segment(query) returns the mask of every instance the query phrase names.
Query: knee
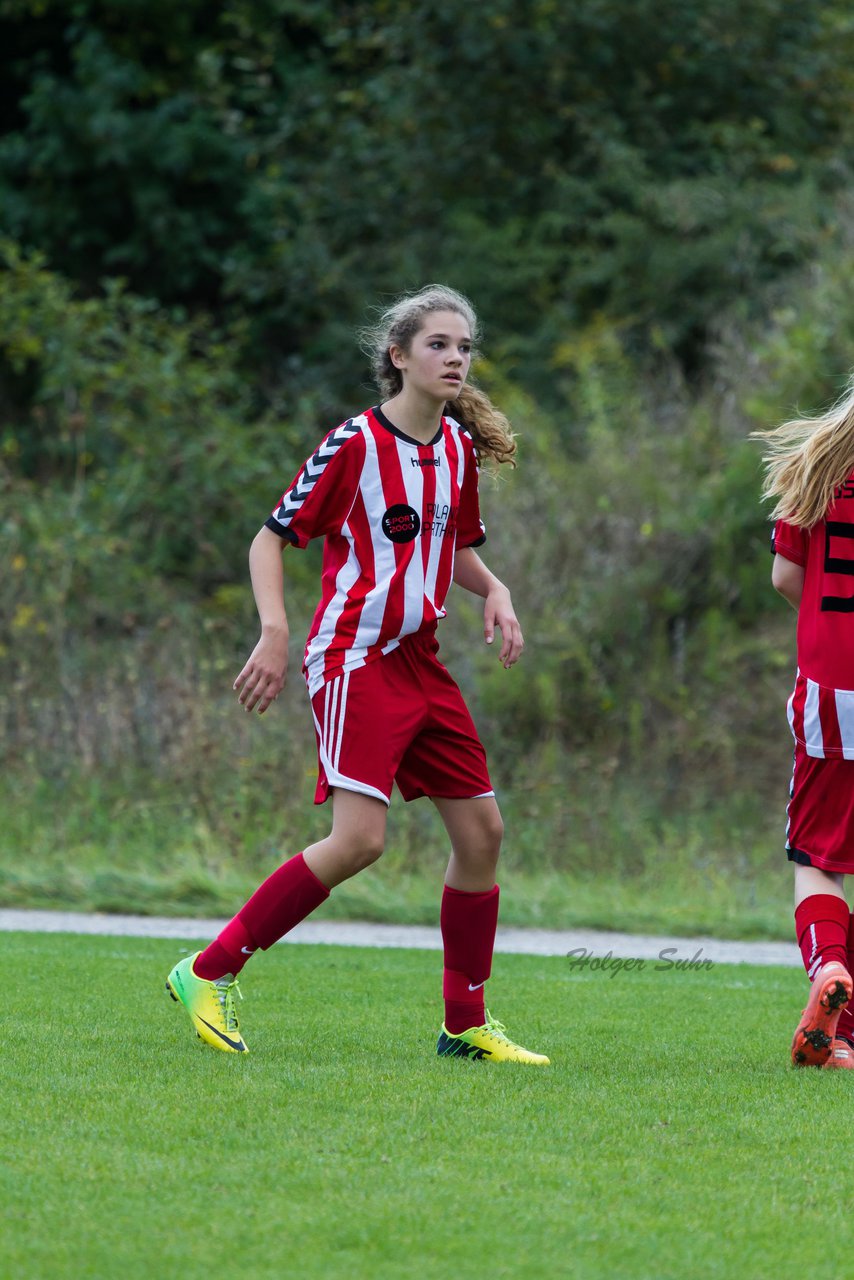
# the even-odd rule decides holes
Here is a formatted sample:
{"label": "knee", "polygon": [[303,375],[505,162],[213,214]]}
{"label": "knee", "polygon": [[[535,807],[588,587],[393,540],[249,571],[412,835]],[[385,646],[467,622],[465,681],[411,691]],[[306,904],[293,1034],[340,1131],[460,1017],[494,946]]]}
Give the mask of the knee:
{"label": "knee", "polygon": [[359,832],[352,834],[343,853],[351,869],[351,874],[355,874],[375,863],[382,855],[384,848],[384,839],[376,833],[370,832]]}
{"label": "knee", "polygon": [[504,824],[500,814],[496,812],[488,818],[484,824],[482,835],[482,844],[484,853],[494,858],[497,863],[504,834]]}
{"label": "knee", "polygon": [[504,832],[504,823],[497,808],[484,814],[469,835],[467,853],[483,864],[497,864]]}

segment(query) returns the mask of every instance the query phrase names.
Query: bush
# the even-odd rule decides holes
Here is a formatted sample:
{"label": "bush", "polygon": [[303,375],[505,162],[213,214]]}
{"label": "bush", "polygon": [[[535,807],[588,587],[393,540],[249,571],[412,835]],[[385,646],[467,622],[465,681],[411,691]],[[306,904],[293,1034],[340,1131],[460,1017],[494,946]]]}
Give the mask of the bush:
{"label": "bush", "polygon": [[295,430],[254,412],[251,396],[235,368],[232,335],[215,331],[208,322],[168,313],[110,281],[101,298],[78,299],[68,282],[47,270],[41,257],[26,257],[7,243],[0,273],[0,431],[0,470],[5,512],[0,532],[4,557],[14,570],[4,581],[3,618],[7,627],[47,628],[55,637],[80,628],[128,629],[158,621],[178,600],[209,600],[227,612],[232,604],[227,588],[243,573],[247,544],[302,458]]}

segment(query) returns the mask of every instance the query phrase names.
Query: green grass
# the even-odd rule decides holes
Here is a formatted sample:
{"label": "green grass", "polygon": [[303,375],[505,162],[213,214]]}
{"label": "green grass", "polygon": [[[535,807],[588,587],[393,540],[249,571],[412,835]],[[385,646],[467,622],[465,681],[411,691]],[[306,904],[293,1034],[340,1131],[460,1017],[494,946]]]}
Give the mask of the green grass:
{"label": "green grass", "polygon": [[[269,777],[263,803],[255,780],[224,782],[220,792],[202,770],[192,794],[170,779],[120,773],[49,780],[29,773],[0,778],[0,906],[56,908],[180,916],[231,915],[281,861],[328,831],[329,811],[311,806],[312,778],[296,778],[284,804],[280,785]],[[502,924],[556,928],[587,927],[742,938],[791,938],[791,875],[781,849],[782,810],[767,817],[756,799],[728,794],[716,810],[700,804],[668,818],[657,812],[658,800],[625,783],[598,789],[583,780],[561,788],[551,782],[531,791],[522,788],[501,796],[507,831],[499,874],[502,891]],[[447,838],[433,807],[425,800],[407,807],[396,797],[390,812],[387,851],[379,865],[339,887],[320,913],[327,918],[435,924],[447,853]]]}
{"label": "green grass", "polygon": [[[688,935],[705,934],[721,938],[792,940],[791,875],[784,866],[761,887],[754,878],[710,877],[687,868],[670,869],[670,876],[651,873],[631,878],[499,870],[502,926],[545,928],[591,928]],[[212,882],[201,873],[156,877],[150,871],[103,867],[81,884],[79,867],[59,869],[52,880],[28,867],[0,868],[0,906],[24,909],[60,909],[182,917],[232,916],[276,863],[254,876],[231,873]],[[439,859],[421,875],[403,872],[379,865],[338,887],[312,920],[362,920],[383,923],[436,925],[438,918],[443,868]]]}
{"label": "green grass", "polygon": [[793,970],[717,966],[708,972],[644,969],[616,974],[574,969],[560,958],[498,957],[489,1003],[524,1043],[551,1053],[553,1066],[541,1070],[441,1061],[432,1052],[438,1017],[438,957],[430,953],[291,946],[257,958],[245,973],[242,1026],[253,1053],[246,1059],[217,1054],[197,1044],[182,1013],[162,993],[163,978],[181,948],[163,941],[4,934],[4,1045],[1,1057],[0,1274],[23,1279],[226,1276],[340,1278],[552,1275],[647,1280],[778,1277],[815,1249],[823,1277],[842,1277],[854,1233],[848,1207],[854,1183],[834,1127],[849,1109],[852,1084],[845,1073],[795,1072],[787,1065],[788,1040],[803,999],[806,978]]}

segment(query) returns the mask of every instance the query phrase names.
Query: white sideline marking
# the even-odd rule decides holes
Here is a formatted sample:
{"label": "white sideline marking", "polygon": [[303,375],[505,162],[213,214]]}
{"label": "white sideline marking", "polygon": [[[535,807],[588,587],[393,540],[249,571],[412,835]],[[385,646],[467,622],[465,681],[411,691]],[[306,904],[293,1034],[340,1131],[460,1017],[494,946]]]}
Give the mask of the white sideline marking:
{"label": "white sideline marking", "polygon": [[[498,928],[495,952],[548,956],[564,956],[583,947],[589,956],[658,959],[665,950],[670,961],[689,961],[698,956],[714,963],[801,966],[799,948],[793,943],[729,941],[700,937],[651,936],[593,930],[555,930]],[[216,936],[228,921],[224,919],[170,918],[28,910],[0,909],[0,932],[73,933],[207,941]],[[281,941],[287,943],[442,950],[439,927],[391,925],[359,922],[304,921]]]}

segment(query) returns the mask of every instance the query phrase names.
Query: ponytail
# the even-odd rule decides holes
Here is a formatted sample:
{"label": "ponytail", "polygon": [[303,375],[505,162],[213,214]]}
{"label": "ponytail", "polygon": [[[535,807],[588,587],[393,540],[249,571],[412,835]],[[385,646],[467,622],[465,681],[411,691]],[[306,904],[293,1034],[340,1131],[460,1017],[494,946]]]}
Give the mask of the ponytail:
{"label": "ponytail", "polygon": [[479,463],[488,458],[498,465],[508,463],[515,468],[516,440],[508,419],[491,401],[485,393],[470,383],[465,383],[455,401],[446,403],[447,415],[457,420],[472,437]]}

